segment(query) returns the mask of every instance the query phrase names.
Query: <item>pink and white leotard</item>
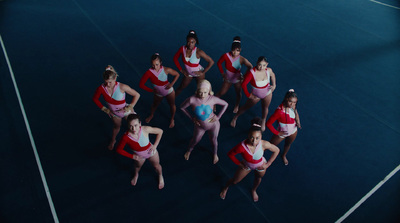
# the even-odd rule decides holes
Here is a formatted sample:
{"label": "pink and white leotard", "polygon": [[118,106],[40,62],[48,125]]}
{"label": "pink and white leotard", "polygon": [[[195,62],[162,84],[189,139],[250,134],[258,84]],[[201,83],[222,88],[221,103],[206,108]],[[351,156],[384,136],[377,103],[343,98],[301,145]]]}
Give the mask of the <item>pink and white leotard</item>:
{"label": "pink and white leotard", "polygon": [[270,74],[267,68],[265,71],[266,75],[266,79],[263,81],[255,81],[255,77],[256,67],[254,67],[248,72],[246,74],[242,83],[242,87],[244,92],[247,97],[250,97],[250,93],[249,93],[247,88],[247,84],[250,83],[253,89],[252,90],[252,94],[257,97],[261,99],[265,98],[267,96],[271,93],[270,80]]}
{"label": "pink and white leotard", "polygon": [[[278,135],[280,131],[284,131],[287,133],[286,134],[279,137],[284,138],[293,134],[297,131],[297,127],[295,117],[296,117],[295,112],[292,108],[285,108],[282,104],[278,106],[278,107],[273,114],[268,120],[266,124],[267,126],[273,134]],[[277,130],[273,127],[273,123],[278,120],[279,125]]]}
{"label": "pink and white leotard", "polygon": [[241,70],[240,57],[240,56],[233,58],[230,52],[227,52],[221,56],[217,63],[220,73],[222,74],[224,73],[222,65],[223,62],[225,62],[226,74],[226,80],[230,83],[234,84],[239,82],[241,79],[242,75],[240,71]]}
{"label": "pink and white leotard", "polygon": [[[155,94],[160,97],[164,97],[171,93],[174,89],[172,87],[166,90],[166,86],[169,84],[167,75],[165,72],[164,67],[161,67],[159,71],[158,72],[154,69],[150,68],[142,77],[139,83],[139,87],[149,92],[154,92],[155,90]],[[154,89],[148,88],[145,84],[149,78],[151,82],[154,88]]]}
{"label": "pink and white leotard", "polygon": [[125,93],[122,93],[120,89],[120,83],[116,81],[113,91],[114,92],[110,95],[107,90],[105,85],[103,84],[98,87],[92,99],[95,103],[100,109],[104,107],[103,106],[99,100],[100,96],[102,95],[112,113],[112,116],[116,116],[122,118],[132,113],[136,113],[133,111],[127,112],[126,113],[124,109],[127,105],[126,101],[125,100]]}
{"label": "pink and white leotard", "polygon": [[190,57],[187,57],[186,52],[187,47],[186,46],[182,46],[177,52],[175,55],[173,59],[176,66],[177,66],[178,70],[182,70],[182,68],[179,63],[178,59],[182,54],[182,60],[188,73],[190,77],[196,77],[199,76],[193,72],[197,71],[201,71],[205,69],[199,64],[200,62],[200,58],[197,58],[196,51],[197,51],[197,47],[194,47],[194,48]]}
{"label": "pink and white leotard", "polygon": [[129,133],[129,131],[126,132],[121,139],[117,147],[116,151],[120,154],[124,156],[129,158],[133,158],[133,154],[130,153],[124,150],[125,145],[127,144],[131,148],[134,153],[142,158],[147,159],[153,156],[157,151],[153,149],[152,145],[150,142],[148,137],[144,135],[141,128],[140,128],[139,132],[138,136],[139,135],[138,139],[133,138]]}
{"label": "pink and white leotard", "polygon": [[261,141],[260,142],[256,147],[256,148],[253,154],[246,144],[246,140],[244,140],[233,148],[228,152],[228,156],[234,163],[238,165],[241,163],[234,155],[241,154],[245,162],[245,165],[250,169],[255,170],[260,167],[265,163],[267,163],[266,159],[263,156],[264,152]]}

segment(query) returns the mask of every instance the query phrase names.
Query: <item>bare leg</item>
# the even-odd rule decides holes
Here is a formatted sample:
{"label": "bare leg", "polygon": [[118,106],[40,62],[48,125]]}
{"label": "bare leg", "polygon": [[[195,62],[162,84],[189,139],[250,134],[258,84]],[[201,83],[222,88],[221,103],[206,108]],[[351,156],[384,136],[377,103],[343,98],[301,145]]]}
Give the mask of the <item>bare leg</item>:
{"label": "bare leg", "polygon": [[239,109],[239,105],[241,100],[242,90],[241,86],[241,82],[239,82],[234,85],[234,86],[236,94],[236,99],[235,106],[233,112],[233,113],[237,113]]}
{"label": "bare leg", "polygon": [[229,89],[230,88],[232,84],[228,82],[224,81],[220,90],[220,91],[214,96],[221,97],[226,94]]}
{"label": "bare leg", "polygon": [[168,95],[166,97],[167,101],[170,107],[171,116],[169,128],[173,128],[175,125],[174,119],[176,111],[175,98],[175,91],[173,91]]}
{"label": "bare leg", "polygon": [[151,107],[151,112],[149,116],[145,119],[146,123],[149,123],[152,119],[157,108],[163,99],[163,97],[160,97],[155,94],[154,95],[153,103]]}
{"label": "bare leg", "polygon": [[230,124],[233,128],[234,127],[236,126],[236,122],[239,116],[241,115],[247,110],[252,107],[260,100],[259,98],[255,99],[250,99],[250,98],[246,101],[245,105],[240,107],[237,113],[232,120]]}
{"label": "bare leg", "polygon": [[178,96],[182,91],[184,89],[188,86],[193,78],[192,77],[188,77],[184,76],[182,81],[181,82],[180,86],[178,88],[175,93],[176,96]]}
{"label": "bare leg", "polygon": [[145,159],[139,161],[135,160],[134,161],[134,176],[131,181],[131,185],[134,186],[136,185],[139,175],[139,172],[145,161]]}
{"label": "bare leg", "polygon": [[159,155],[158,150],[153,156],[149,158],[149,162],[152,164],[156,171],[158,175],[159,181],[158,188],[160,189],[164,188],[165,182],[164,184],[164,179],[162,173],[162,165],[161,167],[160,162]]}
{"label": "bare leg", "polygon": [[255,171],[255,177],[253,186],[252,191],[252,195],[254,203],[255,202],[257,202],[259,198],[257,193],[256,191],[262,180],[262,178],[265,174],[266,172],[265,170],[261,172],[257,171]]}
{"label": "bare leg", "polygon": [[265,97],[261,100],[262,110],[262,123],[261,130],[264,131],[265,131],[265,126],[266,120],[268,113],[268,108],[271,102],[272,98],[272,93],[269,94],[269,95]]}
{"label": "bare leg", "polygon": [[116,142],[116,137],[120,130],[122,119],[118,117],[112,117],[113,124],[112,137],[112,138],[108,146],[109,151],[110,150],[113,150],[114,146]]}
{"label": "bare leg", "polygon": [[234,185],[240,182],[247,174],[251,172],[251,170],[241,169],[243,168],[239,167],[236,172],[234,176],[234,177],[229,180],[228,181],[223,189],[221,190],[220,195],[221,199],[225,199],[226,195],[226,194],[228,190],[231,185]]}
{"label": "bare leg", "polygon": [[291,145],[294,141],[297,135],[297,130],[295,133],[285,138],[284,151],[282,155],[282,159],[283,159],[285,165],[289,165],[287,164],[289,163],[286,157],[287,154],[289,150]]}

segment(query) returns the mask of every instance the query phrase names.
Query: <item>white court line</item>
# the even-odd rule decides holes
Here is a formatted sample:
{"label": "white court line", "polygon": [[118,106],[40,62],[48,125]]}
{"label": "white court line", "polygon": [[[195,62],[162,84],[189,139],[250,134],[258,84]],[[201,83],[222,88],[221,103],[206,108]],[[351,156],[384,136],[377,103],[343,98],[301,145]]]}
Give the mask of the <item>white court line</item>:
{"label": "white court line", "polygon": [[[244,32],[240,29],[234,26],[228,22],[209,11],[201,7],[190,0],[186,0],[186,1],[202,10],[220,21],[225,24],[241,33],[245,36],[254,41],[275,54],[279,56],[301,70],[306,74],[330,89],[334,92],[341,96],[348,101],[353,105],[359,108],[372,117],[389,127],[397,133],[400,131],[393,127],[387,122],[377,116],[361,106],[360,106],[350,98],[343,94],[342,94],[328,84],[322,81],[315,76],[305,71],[299,66],[292,61],[288,59],[280,54],[272,50],[263,43],[259,41],[253,37]],[[367,199],[383,185],[390,178],[399,171],[400,165],[396,168],[377,185],[366,195],[343,216],[337,221],[337,223],[341,222],[345,219]],[[397,7],[391,6],[395,8]],[[375,1],[374,0],[369,1]]]}
{"label": "white court line", "polygon": [[370,191],[348,211],[339,219],[335,222],[338,223],[339,223],[343,221],[352,213],[373,194],[387,181],[395,174],[400,170],[400,165],[399,165],[392,171],[380,182]]}
{"label": "white court line", "polygon": [[25,111],[20,95],[17,84],[15,80],[14,74],[10,63],[2,37],[0,36],[0,40],[4,55],[6,59],[7,63],[13,83],[18,100],[24,120],[31,144],[36,160],[37,164],[41,177],[42,181],[46,194],[51,211],[53,216],[54,222],[59,223],[58,218],[56,212],[50,193],[42,167],[36,147],[33,136],[32,135],[30,127]]}
{"label": "white court line", "polygon": [[398,7],[397,7],[387,4],[377,1],[373,0],[369,0],[372,2],[383,5],[389,7],[394,8],[400,10],[400,8]]}

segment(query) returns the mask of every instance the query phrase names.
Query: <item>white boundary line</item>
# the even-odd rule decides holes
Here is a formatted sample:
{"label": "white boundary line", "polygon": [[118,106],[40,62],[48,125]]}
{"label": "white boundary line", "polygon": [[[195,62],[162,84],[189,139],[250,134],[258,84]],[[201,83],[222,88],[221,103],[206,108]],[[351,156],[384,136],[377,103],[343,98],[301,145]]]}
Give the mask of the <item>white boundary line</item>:
{"label": "white boundary line", "polygon": [[399,165],[392,171],[381,181],[370,191],[348,211],[339,219],[335,222],[338,223],[339,223],[343,221],[352,213],[364,202],[373,194],[385,183],[395,174],[400,170],[400,165]]}
{"label": "white boundary line", "polygon": [[398,7],[397,7],[387,4],[377,1],[373,0],[369,0],[372,2],[383,5],[389,7],[400,10],[400,8]]}
{"label": "white boundary line", "polygon": [[7,63],[13,83],[18,100],[21,110],[25,123],[26,127],[30,140],[36,160],[37,164],[41,177],[42,181],[47,197],[48,201],[53,217],[55,223],[59,223],[58,218],[56,212],[50,193],[45,176],[44,172],[42,168],[39,156],[36,147],[33,136],[32,135],[30,127],[25,111],[20,95],[17,84],[15,80],[14,74],[10,63],[2,37],[0,36],[0,40],[4,55],[6,59]]}

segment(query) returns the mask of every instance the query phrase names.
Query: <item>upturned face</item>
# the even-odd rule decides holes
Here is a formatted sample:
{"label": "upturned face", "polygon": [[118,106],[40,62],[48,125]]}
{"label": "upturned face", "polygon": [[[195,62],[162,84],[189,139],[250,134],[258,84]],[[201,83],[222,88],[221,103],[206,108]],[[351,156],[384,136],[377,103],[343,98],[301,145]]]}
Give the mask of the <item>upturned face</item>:
{"label": "upturned face", "polygon": [[259,70],[259,71],[267,69],[268,63],[269,62],[262,61],[258,63],[257,66],[257,70]]}
{"label": "upturned face", "polygon": [[130,132],[136,135],[137,133],[138,135],[141,125],[140,121],[137,119],[132,120],[129,124],[129,128]]}
{"label": "upturned face", "polygon": [[257,146],[260,142],[262,138],[262,136],[261,131],[253,131],[249,133],[248,138],[248,143],[253,146]]}
{"label": "upturned face", "polygon": [[296,108],[297,100],[299,100],[295,97],[290,97],[292,98],[288,98],[286,101],[286,106],[290,108],[294,109]]}
{"label": "upturned face", "polygon": [[188,38],[187,40],[186,47],[192,50],[193,50],[196,44],[196,40],[193,38]]}
{"label": "upturned face", "polygon": [[207,88],[201,88],[197,90],[197,97],[201,99],[205,99],[209,94],[210,90]]}
{"label": "upturned face", "polygon": [[231,52],[232,56],[235,58],[240,55],[241,49],[239,48],[237,48],[232,51]]}

